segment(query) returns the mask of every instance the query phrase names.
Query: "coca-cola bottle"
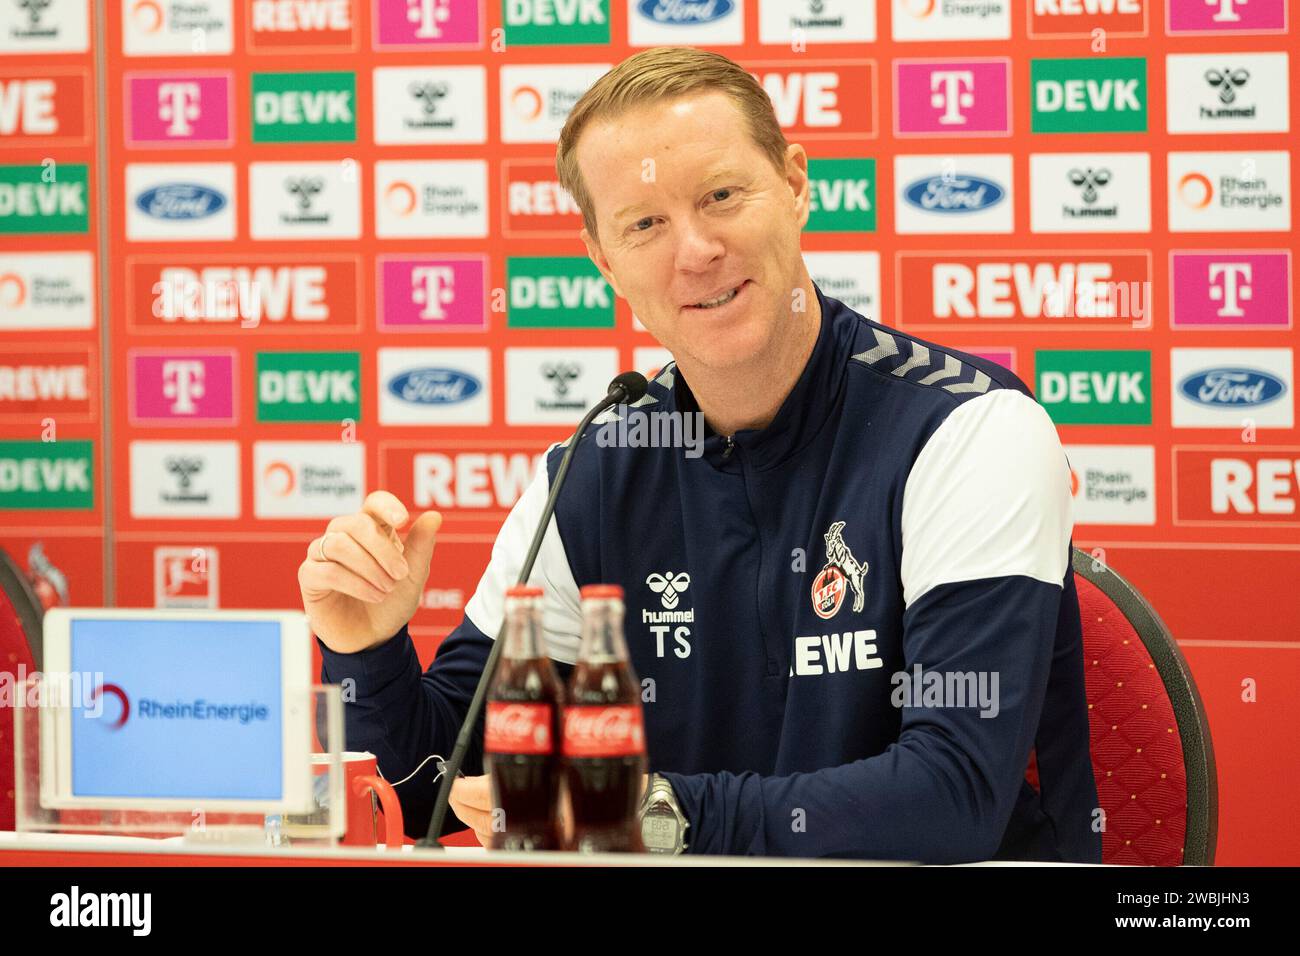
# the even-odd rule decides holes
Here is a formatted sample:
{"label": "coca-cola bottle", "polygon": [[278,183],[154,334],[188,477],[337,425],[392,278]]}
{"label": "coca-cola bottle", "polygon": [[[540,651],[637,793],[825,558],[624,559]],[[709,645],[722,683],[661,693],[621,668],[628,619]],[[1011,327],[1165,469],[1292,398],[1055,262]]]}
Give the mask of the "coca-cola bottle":
{"label": "coca-cola bottle", "polygon": [[571,810],[572,831],[567,842],[569,848],[583,852],[641,851],[643,847],[636,817],[647,762],[639,681],[629,662],[623,629],[623,588],[613,585],[591,585],[581,588],[583,632],[577,661],[569,683],[562,741],[565,779]]}
{"label": "coca-cola bottle", "polygon": [[506,628],[505,641],[487,700],[485,731],[485,768],[490,775],[494,811],[492,848],[512,850],[557,850],[561,848],[557,814],[561,776],[559,737],[564,689],[544,649],[542,619],[542,588],[517,585],[508,589],[505,606]]}

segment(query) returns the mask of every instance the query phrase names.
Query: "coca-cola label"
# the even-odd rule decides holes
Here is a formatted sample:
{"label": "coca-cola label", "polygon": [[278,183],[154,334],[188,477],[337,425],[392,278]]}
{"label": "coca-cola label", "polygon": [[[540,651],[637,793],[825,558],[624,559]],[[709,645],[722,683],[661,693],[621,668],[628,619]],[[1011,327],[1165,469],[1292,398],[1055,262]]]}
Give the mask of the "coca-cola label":
{"label": "coca-cola label", "polygon": [[565,757],[586,758],[633,756],[644,753],[644,734],[642,709],[638,704],[605,706],[597,705],[570,706],[565,708],[562,751]]}
{"label": "coca-cola label", "polygon": [[487,753],[543,755],[553,753],[551,705],[546,703],[520,703],[500,701],[488,701],[485,734],[485,749]]}

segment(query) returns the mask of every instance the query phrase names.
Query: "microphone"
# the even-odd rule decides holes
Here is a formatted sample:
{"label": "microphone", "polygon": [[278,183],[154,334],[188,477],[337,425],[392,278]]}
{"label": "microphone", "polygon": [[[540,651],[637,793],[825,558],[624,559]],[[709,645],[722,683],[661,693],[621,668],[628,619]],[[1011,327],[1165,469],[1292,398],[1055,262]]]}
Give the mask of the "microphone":
{"label": "microphone", "polygon": [[[577,427],[564,452],[540,519],[517,581],[520,586],[526,584],[534,565],[579,440],[594,419],[613,405],[634,403],[644,396],[649,386],[645,376],[634,370],[617,375],[610,383],[605,397],[588,411]],[[438,841],[446,815],[452,785],[459,772],[496,669],[505,638],[506,622],[504,616],[459,733],[451,758],[443,764],[441,784],[426,835],[416,846],[443,849]]]}

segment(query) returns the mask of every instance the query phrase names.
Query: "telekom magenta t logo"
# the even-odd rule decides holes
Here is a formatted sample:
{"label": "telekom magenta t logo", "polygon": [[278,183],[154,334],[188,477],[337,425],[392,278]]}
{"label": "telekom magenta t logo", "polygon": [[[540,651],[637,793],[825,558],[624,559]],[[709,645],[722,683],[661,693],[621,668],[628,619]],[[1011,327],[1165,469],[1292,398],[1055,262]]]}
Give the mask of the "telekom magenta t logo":
{"label": "telekom magenta t logo", "polygon": [[895,127],[898,135],[1004,135],[1010,132],[1009,87],[1009,62],[1005,57],[956,61],[900,60],[895,62]]}
{"label": "telekom magenta t logo", "polygon": [[412,271],[412,301],[421,307],[420,318],[426,320],[442,320],[446,318],[446,313],[442,307],[454,302],[454,273],[450,268],[443,266],[417,266]]}
{"label": "telekom magenta t logo", "polygon": [[1238,300],[1248,300],[1252,297],[1251,278],[1251,265],[1244,263],[1211,263],[1209,271],[1209,298],[1222,304],[1217,313],[1221,317],[1240,317],[1245,315]]}
{"label": "telekom magenta t logo", "polygon": [[931,104],[941,112],[937,122],[946,125],[963,125],[967,122],[964,110],[970,109],[974,104],[974,75],[968,70],[937,70],[930,76],[931,96]]}
{"label": "telekom magenta t logo", "polygon": [[194,130],[193,123],[201,117],[201,88],[197,82],[164,82],[158,86],[159,119],[167,123],[166,132],[168,136],[190,137]]}
{"label": "telekom magenta t logo", "polygon": [[1283,250],[1227,250],[1193,251],[1175,251],[1171,254],[1172,324],[1174,328],[1208,328],[1217,327],[1283,329],[1291,326],[1291,299],[1290,253]]}
{"label": "telekom magenta t logo", "polygon": [[165,360],[162,365],[163,387],[163,395],[171,401],[170,411],[174,414],[183,415],[193,415],[199,410],[195,400],[203,398],[205,365],[202,361],[192,360]]}

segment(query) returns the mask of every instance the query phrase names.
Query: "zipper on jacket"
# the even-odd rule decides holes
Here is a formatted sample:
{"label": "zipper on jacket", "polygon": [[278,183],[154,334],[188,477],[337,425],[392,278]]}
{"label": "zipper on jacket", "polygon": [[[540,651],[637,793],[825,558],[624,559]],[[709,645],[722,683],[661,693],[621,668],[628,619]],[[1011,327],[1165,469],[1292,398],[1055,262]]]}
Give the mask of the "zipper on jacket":
{"label": "zipper on jacket", "polygon": [[730,457],[734,449],[734,440],[733,436],[726,436],[726,445],[722,457],[724,460]]}

